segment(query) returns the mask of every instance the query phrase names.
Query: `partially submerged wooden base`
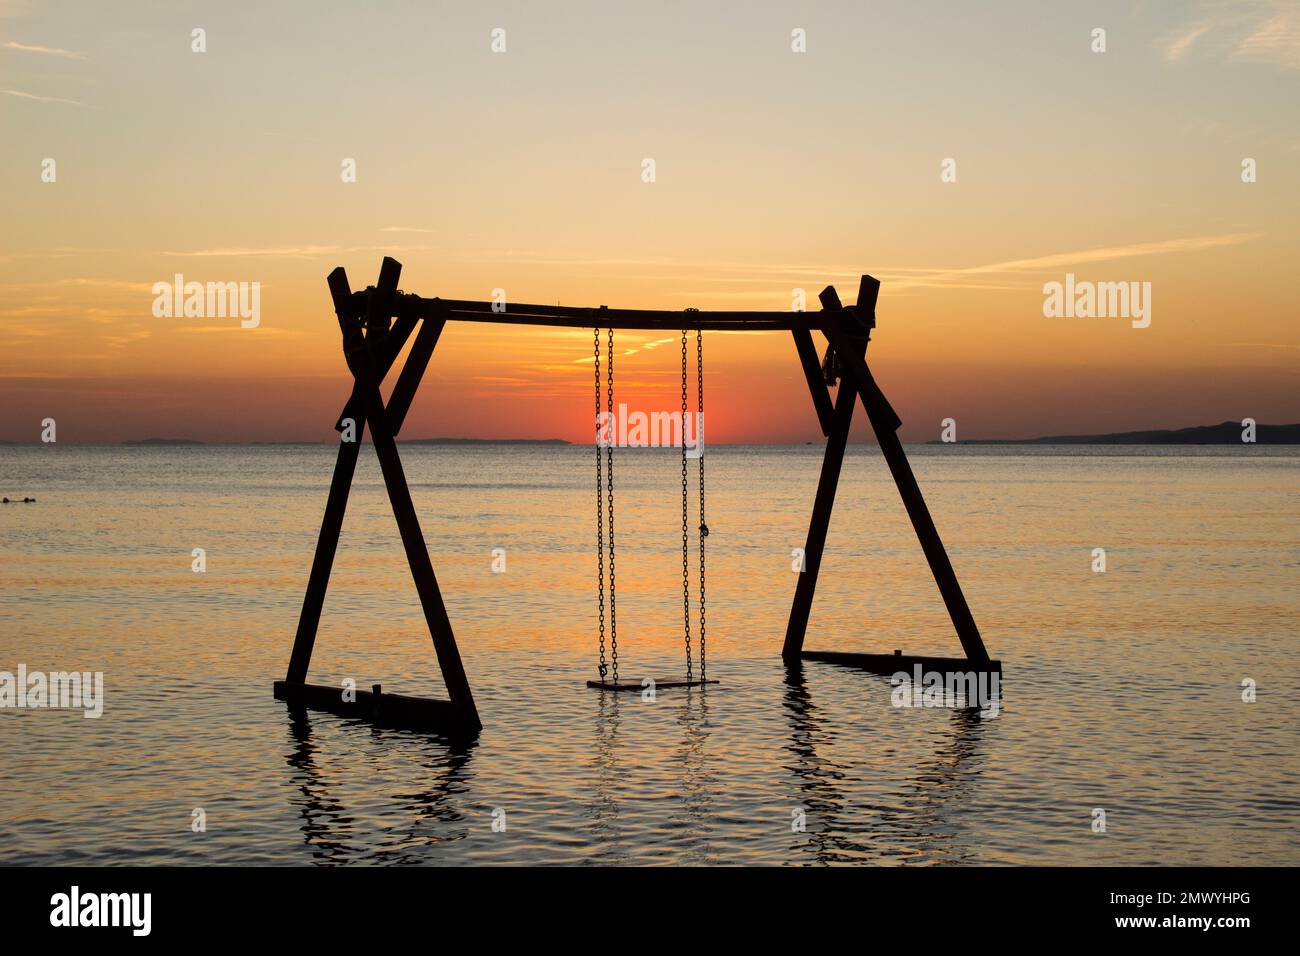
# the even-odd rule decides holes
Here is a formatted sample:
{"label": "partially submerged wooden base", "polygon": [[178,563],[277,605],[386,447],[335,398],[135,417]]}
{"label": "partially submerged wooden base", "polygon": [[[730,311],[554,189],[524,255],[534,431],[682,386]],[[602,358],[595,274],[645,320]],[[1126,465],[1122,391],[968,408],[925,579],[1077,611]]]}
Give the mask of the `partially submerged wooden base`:
{"label": "partially submerged wooden base", "polygon": [[892,675],[901,671],[911,674],[918,664],[925,673],[936,672],[941,673],[1002,672],[1001,660],[986,660],[978,662],[967,658],[959,658],[904,655],[897,651],[893,654],[882,654],[816,651],[800,651],[800,659],[817,661],[867,670],[879,674]]}
{"label": "partially submerged wooden base", "polygon": [[373,722],[378,725],[456,736],[475,733],[479,729],[476,715],[468,714],[451,701],[383,693],[378,684],[373,691],[356,690],[352,695],[355,700],[345,700],[342,687],[282,681],[273,682],[274,698],[292,704]]}
{"label": "partially submerged wooden base", "polygon": [[[590,688],[615,691],[643,691],[649,688],[639,683],[629,683],[588,680],[586,686]],[[691,680],[689,681],[655,681],[653,685],[655,690],[696,687],[719,683],[719,680]]]}

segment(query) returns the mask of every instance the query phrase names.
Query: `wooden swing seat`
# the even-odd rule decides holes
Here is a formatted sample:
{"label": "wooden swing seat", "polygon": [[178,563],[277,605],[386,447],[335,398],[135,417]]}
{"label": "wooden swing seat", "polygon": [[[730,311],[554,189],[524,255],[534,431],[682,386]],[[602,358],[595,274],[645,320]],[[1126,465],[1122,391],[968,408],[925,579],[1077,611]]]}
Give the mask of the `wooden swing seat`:
{"label": "wooden swing seat", "polygon": [[[648,689],[640,683],[632,683],[588,680],[585,685],[589,688],[616,691],[635,691],[639,692]],[[656,691],[662,689],[688,688],[720,683],[715,679],[679,681],[655,681],[653,685]]]}

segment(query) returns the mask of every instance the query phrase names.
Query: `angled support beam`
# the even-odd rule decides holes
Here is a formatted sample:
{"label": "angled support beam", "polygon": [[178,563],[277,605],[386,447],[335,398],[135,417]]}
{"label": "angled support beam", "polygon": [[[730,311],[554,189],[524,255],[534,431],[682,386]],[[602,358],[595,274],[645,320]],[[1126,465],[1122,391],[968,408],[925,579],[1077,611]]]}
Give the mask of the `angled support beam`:
{"label": "angled support beam", "polygon": [[897,434],[901,422],[874,380],[862,355],[849,347],[851,330],[842,323],[833,334],[837,350],[842,357],[846,385],[850,382],[855,386],[870,420],[883,455],[890,470],[950,616],[952,623],[968,659],[975,665],[987,665],[990,659],[954,571]]}
{"label": "angled support beam", "polygon": [[[798,663],[802,651],[835,498],[857,397],[854,385],[843,379],[828,420],[823,426],[827,442],[804,551],[804,567],[798,578],[781,657],[788,664]],[[808,332],[807,351],[799,344],[796,330],[796,340],[815,403],[819,392],[830,405],[828,391]],[[837,291],[829,285],[819,296],[824,310],[829,313],[843,313]],[[864,339],[857,347],[864,352],[867,344]],[[869,304],[874,309],[874,298]]]}
{"label": "angled support beam", "polygon": [[460,725],[473,730],[481,729],[481,724],[415,510],[392,432],[388,425],[378,385],[357,379],[363,386],[363,407],[371,426],[371,435],[395,517],[450,700],[460,714]]}
{"label": "angled support beam", "polygon": [[313,650],[321,614],[361,445],[361,435],[364,424],[363,419],[358,421],[355,440],[350,442],[341,441],[308,583],[286,678],[289,683],[301,683],[305,681]]}
{"label": "angled support beam", "polygon": [[425,318],[387,404],[386,412],[389,429],[394,436],[398,434],[417,391],[445,324],[445,318],[429,316]]}
{"label": "angled support beam", "polygon": [[[834,415],[828,387],[821,371],[820,364],[810,331],[806,329],[793,329],[792,334],[823,434],[828,437],[832,434]],[[833,287],[827,289],[833,294]]]}

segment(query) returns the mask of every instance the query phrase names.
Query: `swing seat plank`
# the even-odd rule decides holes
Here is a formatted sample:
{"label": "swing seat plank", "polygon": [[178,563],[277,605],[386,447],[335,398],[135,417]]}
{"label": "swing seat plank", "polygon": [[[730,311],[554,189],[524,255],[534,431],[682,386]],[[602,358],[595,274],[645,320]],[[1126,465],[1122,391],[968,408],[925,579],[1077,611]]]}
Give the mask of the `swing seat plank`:
{"label": "swing seat plank", "polygon": [[[648,689],[640,683],[631,683],[589,680],[585,683],[588,688],[616,691],[634,691],[638,692]],[[701,686],[720,683],[715,679],[701,680],[679,681],[654,681],[654,690]]]}

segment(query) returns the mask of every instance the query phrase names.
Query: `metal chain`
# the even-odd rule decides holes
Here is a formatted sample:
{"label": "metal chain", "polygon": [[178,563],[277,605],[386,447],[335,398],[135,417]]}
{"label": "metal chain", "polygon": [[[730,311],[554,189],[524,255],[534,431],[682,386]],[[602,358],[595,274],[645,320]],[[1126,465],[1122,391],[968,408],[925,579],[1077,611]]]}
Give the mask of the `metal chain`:
{"label": "metal chain", "polygon": [[690,682],[693,678],[689,585],[688,485],[687,480],[687,448],[686,443],[687,425],[687,331],[683,327],[681,339],[681,424],[682,430],[681,453],[682,525],[682,576],[684,615],[684,640],[686,663],[686,680]]}
{"label": "metal chain", "polygon": [[[618,651],[616,627],[615,531],[614,508],[614,484],[613,441],[606,441],[606,487],[608,503],[608,519],[607,524],[609,568],[609,612],[613,683],[618,684]],[[614,365],[614,344],[613,327],[608,327],[607,332],[606,396],[608,420],[612,427],[614,422],[613,387]]]}
{"label": "metal chain", "polygon": [[594,331],[594,372],[596,439],[596,507],[597,529],[598,579],[599,661],[599,674],[603,681],[607,673],[606,650],[605,595],[604,518],[604,483],[603,478],[601,416],[601,385],[600,332],[598,327]]}
{"label": "metal chain", "polygon": [[698,451],[699,499],[699,654],[701,681],[706,678],[706,574],[705,539],[710,532],[706,523],[705,498],[705,464],[703,442],[704,396],[702,340],[702,330],[697,327],[696,334],[697,395],[698,409],[696,428],[696,439]]}

